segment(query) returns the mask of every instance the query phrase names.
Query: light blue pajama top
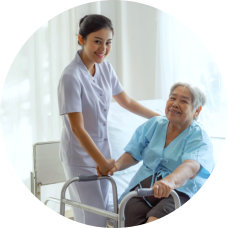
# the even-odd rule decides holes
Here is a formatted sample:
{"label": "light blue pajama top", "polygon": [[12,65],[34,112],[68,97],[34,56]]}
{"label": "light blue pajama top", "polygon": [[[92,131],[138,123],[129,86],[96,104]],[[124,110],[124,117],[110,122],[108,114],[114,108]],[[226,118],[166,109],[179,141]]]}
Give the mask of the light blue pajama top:
{"label": "light blue pajama top", "polygon": [[143,180],[157,172],[162,175],[163,178],[171,173],[186,160],[194,160],[200,163],[201,168],[197,176],[190,180],[183,186],[178,188],[177,190],[186,194],[191,197],[199,190],[211,173],[214,167],[213,151],[211,142],[209,137],[199,124],[194,120],[191,125],[187,128],[165,148],[166,134],[169,121],[165,116],[158,116],[150,119],[139,127],[138,127],[127,146],[125,147],[125,151],[132,155],[138,161],[142,161],[144,162],[130,182],[128,187],[120,198],[120,201],[129,191]]}

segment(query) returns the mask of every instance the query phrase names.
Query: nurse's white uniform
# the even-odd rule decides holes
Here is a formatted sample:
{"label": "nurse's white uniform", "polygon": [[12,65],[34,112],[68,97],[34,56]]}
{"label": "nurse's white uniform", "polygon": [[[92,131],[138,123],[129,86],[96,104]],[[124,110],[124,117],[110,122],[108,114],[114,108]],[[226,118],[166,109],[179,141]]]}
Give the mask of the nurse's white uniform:
{"label": "nurse's white uniform", "polygon": [[[67,179],[81,175],[92,175],[97,174],[96,169],[96,164],[89,154],[83,150],[72,131],[67,113],[78,112],[82,112],[84,121],[84,126],[87,131],[99,149],[107,159],[111,158],[110,149],[107,132],[107,116],[112,96],[119,94],[123,91],[122,87],[110,63],[106,60],[99,64],[95,64],[95,75],[92,77],[80,57],[78,52],[73,60],[65,69],[61,77],[58,88],[58,93],[59,111],[63,118],[63,124],[60,148],[60,157],[63,164]],[[83,182],[72,184],[70,190],[70,196],[72,200],[78,200],[84,203],[103,209],[108,209],[108,184],[105,179],[101,181],[95,181],[87,183]],[[74,210],[75,220],[90,225],[104,227],[106,226],[106,220],[104,217],[76,208]]]}

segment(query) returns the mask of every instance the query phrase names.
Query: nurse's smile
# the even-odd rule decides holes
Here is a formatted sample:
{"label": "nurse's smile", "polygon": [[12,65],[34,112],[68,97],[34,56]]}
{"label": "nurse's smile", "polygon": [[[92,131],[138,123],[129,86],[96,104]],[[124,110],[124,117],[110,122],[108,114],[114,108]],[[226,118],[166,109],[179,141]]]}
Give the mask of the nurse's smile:
{"label": "nurse's smile", "polygon": [[101,53],[103,54],[96,53],[95,51],[95,53],[97,56],[98,57],[101,59],[105,57],[105,54]]}

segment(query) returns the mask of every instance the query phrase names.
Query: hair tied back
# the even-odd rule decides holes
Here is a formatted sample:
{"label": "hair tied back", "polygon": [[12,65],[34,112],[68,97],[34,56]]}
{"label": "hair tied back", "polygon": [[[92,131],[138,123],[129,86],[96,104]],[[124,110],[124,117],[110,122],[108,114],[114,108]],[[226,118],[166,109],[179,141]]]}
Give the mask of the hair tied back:
{"label": "hair tied back", "polygon": [[79,23],[79,27],[81,27],[81,25],[85,20],[88,16],[89,15],[85,15],[84,17],[80,19]]}

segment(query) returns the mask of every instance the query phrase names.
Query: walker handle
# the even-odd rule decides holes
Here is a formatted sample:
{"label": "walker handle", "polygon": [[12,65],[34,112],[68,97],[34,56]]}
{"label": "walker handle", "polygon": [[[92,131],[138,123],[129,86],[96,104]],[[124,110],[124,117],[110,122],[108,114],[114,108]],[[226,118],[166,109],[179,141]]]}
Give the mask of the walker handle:
{"label": "walker handle", "polygon": [[137,191],[137,195],[140,197],[150,196],[154,194],[154,192],[152,188],[144,188],[140,189],[135,190]]}
{"label": "walker handle", "polygon": [[86,181],[91,181],[98,180],[98,176],[96,175],[93,175],[89,176],[79,176],[79,180],[77,181],[81,182]]}
{"label": "walker handle", "polygon": [[[137,189],[136,192],[137,196],[140,197],[152,196],[154,194],[154,190],[151,188],[143,188],[141,189]],[[170,194],[173,198],[175,205],[175,209],[181,206],[181,202],[179,197],[176,191],[175,190],[171,190]]]}

